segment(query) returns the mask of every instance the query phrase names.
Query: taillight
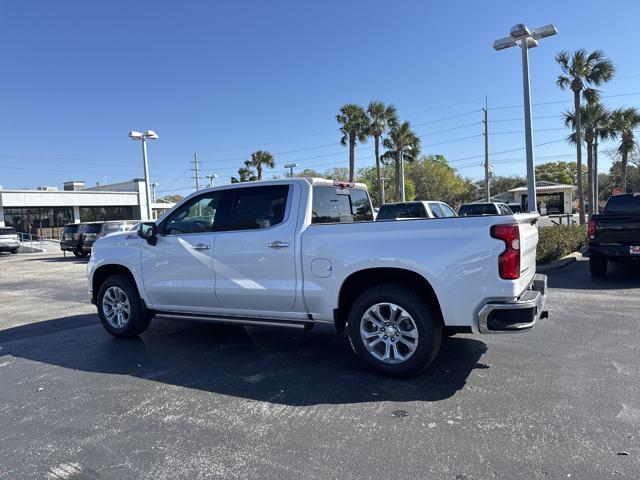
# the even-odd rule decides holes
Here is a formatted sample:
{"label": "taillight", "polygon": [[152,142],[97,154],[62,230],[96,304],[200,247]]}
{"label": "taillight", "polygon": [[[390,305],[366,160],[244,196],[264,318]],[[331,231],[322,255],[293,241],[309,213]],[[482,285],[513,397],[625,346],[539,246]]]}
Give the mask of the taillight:
{"label": "taillight", "polygon": [[499,274],[502,279],[514,280],[520,278],[520,242],[518,225],[509,224],[507,225],[495,225],[491,227],[490,233],[492,237],[501,240],[505,243],[505,248],[504,252],[500,254],[498,260]]}
{"label": "taillight", "polygon": [[588,237],[589,239],[593,239],[595,238],[596,230],[596,221],[592,219],[593,220],[589,220],[588,225]]}

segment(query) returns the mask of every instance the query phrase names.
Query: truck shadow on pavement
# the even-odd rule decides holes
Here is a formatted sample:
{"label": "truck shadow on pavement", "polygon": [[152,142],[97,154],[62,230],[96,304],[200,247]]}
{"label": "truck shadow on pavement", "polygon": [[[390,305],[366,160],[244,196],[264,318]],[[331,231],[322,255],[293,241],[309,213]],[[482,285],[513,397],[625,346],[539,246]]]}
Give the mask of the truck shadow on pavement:
{"label": "truck shadow on pavement", "polygon": [[589,262],[584,260],[575,262],[567,267],[561,269],[548,274],[548,287],[563,289],[611,290],[623,289],[640,288],[640,263],[626,264],[617,264],[609,261],[607,276],[598,278],[592,277],[589,272]]}
{"label": "truck shadow on pavement", "polygon": [[[472,369],[489,367],[478,362],[487,346],[477,339],[465,336],[444,338],[439,356],[427,371],[416,378],[399,380],[382,377],[366,370],[352,352],[345,335],[337,336],[330,328],[317,328],[305,333],[276,329],[231,327],[185,322],[153,321],[149,329],[139,339],[115,340],[102,329],[96,314],[65,317],[0,331],[0,356],[8,355],[79,371],[124,376],[221,394],[292,406],[390,401],[436,401],[448,398],[464,387]],[[115,383],[123,381],[114,376]]]}

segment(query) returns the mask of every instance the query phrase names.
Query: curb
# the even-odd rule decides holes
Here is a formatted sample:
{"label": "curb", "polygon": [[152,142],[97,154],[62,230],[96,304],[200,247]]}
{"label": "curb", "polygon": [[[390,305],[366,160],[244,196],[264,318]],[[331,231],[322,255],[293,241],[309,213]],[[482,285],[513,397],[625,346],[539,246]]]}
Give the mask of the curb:
{"label": "curb", "polygon": [[546,264],[536,265],[536,273],[545,273],[561,269],[573,263],[583,256],[579,252],[574,252],[560,259]]}

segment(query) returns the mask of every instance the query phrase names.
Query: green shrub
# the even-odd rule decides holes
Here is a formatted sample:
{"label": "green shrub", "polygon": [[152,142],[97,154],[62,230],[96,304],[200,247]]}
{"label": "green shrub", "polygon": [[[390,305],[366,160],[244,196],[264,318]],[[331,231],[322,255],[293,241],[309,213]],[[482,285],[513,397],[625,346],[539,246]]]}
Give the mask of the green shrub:
{"label": "green shrub", "polygon": [[575,251],[579,251],[583,245],[587,243],[587,235],[586,226],[574,225],[566,225],[564,226],[543,227],[539,228],[539,240],[537,248],[537,257],[536,259],[538,263],[547,263],[563,257]]}

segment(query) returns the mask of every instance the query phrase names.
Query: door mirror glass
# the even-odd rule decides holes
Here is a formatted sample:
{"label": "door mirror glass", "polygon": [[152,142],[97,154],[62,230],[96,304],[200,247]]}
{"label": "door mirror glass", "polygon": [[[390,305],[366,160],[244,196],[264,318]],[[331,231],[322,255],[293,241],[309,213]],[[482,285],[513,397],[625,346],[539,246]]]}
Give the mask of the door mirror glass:
{"label": "door mirror glass", "polygon": [[157,228],[155,222],[140,222],[138,229],[138,236],[146,240],[148,244],[152,245],[156,245],[157,241]]}

